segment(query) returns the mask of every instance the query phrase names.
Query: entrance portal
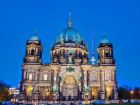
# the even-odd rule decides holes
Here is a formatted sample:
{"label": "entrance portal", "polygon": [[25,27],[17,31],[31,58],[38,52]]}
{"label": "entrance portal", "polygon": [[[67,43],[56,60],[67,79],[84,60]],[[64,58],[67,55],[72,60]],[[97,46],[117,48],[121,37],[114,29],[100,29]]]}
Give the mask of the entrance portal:
{"label": "entrance portal", "polygon": [[63,100],[69,100],[67,101],[76,100],[78,99],[78,92],[79,88],[78,90],[78,85],[77,81],[75,77],[71,75],[67,76],[64,78],[64,81],[62,87],[62,92]]}

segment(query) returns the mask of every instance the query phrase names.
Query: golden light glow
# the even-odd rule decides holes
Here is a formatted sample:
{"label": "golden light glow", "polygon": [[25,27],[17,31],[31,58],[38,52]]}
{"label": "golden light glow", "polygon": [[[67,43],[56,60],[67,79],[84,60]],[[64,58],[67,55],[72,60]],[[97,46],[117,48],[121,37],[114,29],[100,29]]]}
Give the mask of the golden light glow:
{"label": "golden light glow", "polygon": [[28,86],[26,89],[26,93],[28,96],[31,95],[33,88],[32,86]]}
{"label": "golden light glow", "polygon": [[133,91],[129,92],[132,94],[135,92]]}
{"label": "golden light glow", "polygon": [[47,96],[49,96],[49,92],[47,92]]}
{"label": "golden light glow", "polygon": [[91,66],[92,65],[81,65],[83,71],[84,70],[90,70]]}
{"label": "golden light glow", "polygon": [[50,94],[50,88],[47,86],[41,86],[40,89],[40,95],[43,96],[49,96]]}
{"label": "golden light glow", "polygon": [[46,95],[49,96],[50,94],[50,88],[47,88],[46,91]]}
{"label": "golden light glow", "polygon": [[98,92],[97,87],[94,86],[91,88],[92,92],[92,97],[97,98],[97,96]]}
{"label": "golden light glow", "polygon": [[87,99],[85,99],[84,102],[84,104],[90,104],[90,101]]}
{"label": "golden light glow", "polygon": [[108,99],[112,94],[113,88],[111,86],[107,86],[106,89],[106,95]]}
{"label": "golden light glow", "polygon": [[92,92],[92,96],[96,95],[94,94],[96,93]]}
{"label": "golden light glow", "polygon": [[74,76],[70,75],[66,77],[65,76],[64,83],[65,84],[77,84],[76,78]]}

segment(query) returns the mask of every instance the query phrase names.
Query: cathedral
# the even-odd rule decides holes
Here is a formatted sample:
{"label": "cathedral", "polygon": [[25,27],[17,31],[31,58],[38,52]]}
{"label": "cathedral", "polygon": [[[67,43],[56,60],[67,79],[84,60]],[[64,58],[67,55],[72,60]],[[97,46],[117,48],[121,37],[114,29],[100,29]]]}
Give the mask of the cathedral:
{"label": "cathedral", "polygon": [[95,55],[93,49],[91,52],[91,58],[88,57],[89,52],[88,51],[86,43],[80,34],[77,30],[73,28],[72,21],[71,17],[68,20],[68,26],[64,29],[59,32],[55,41],[50,51],[50,57],[51,59],[50,64],[42,64],[42,43],[38,36],[39,35],[33,35],[26,43],[26,49],[25,56],[23,60],[22,71],[22,78],[20,84],[20,92],[23,101],[29,101],[33,100],[34,102],[39,100],[40,102],[45,100],[46,101],[60,101],[93,100],[106,100],[117,99],[117,88],[116,73],[116,69],[115,60],[113,56],[113,45],[106,37],[102,38],[99,44],[97,51],[98,58],[96,63]]}

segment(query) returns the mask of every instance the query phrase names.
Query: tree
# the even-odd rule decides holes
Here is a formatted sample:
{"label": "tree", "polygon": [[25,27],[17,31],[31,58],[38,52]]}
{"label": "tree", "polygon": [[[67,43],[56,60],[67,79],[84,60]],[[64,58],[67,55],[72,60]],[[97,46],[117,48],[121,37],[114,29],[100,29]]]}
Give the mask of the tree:
{"label": "tree", "polygon": [[123,99],[130,99],[130,93],[128,88],[126,87],[119,87],[118,90],[118,97],[120,100]]}
{"label": "tree", "polygon": [[9,86],[8,85],[1,81],[0,82],[0,101],[4,101],[9,100],[9,90],[8,92]]}
{"label": "tree", "polygon": [[131,89],[125,86],[126,87],[119,87],[118,90],[118,96],[120,100],[123,99],[140,99],[140,87],[136,87],[133,89]]}
{"label": "tree", "polygon": [[139,99],[140,97],[140,88],[139,87],[135,87],[133,91],[134,91],[132,97],[134,99]]}

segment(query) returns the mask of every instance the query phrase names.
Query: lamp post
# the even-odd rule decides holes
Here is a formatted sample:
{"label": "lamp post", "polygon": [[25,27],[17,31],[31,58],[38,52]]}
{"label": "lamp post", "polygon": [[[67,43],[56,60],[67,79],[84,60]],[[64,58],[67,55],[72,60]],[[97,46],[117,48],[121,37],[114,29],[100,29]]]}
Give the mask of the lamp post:
{"label": "lamp post", "polygon": [[48,91],[46,95],[48,95],[46,97],[47,103],[48,105],[49,99],[49,93]]}
{"label": "lamp post", "polygon": [[140,89],[138,93],[138,98],[137,98],[139,102],[140,100]]}
{"label": "lamp post", "polygon": [[37,83],[38,87],[37,85],[38,89],[38,105],[40,104],[40,89],[39,85],[40,75],[40,69],[36,70],[38,71],[37,76]]}
{"label": "lamp post", "polygon": [[134,92],[132,89],[130,92],[130,98],[131,100]]}
{"label": "lamp post", "polygon": [[33,87],[32,86],[28,88],[30,93],[29,94],[29,99],[31,102],[32,105],[32,97],[33,91]]}
{"label": "lamp post", "polygon": [[34,80],[33,85],[32,89],[33,87],[32,92],[32,103],[34,101],[35,97],[35,89],[36,81]]}

